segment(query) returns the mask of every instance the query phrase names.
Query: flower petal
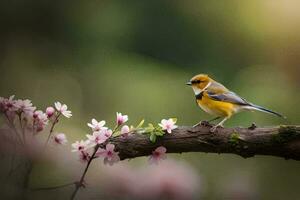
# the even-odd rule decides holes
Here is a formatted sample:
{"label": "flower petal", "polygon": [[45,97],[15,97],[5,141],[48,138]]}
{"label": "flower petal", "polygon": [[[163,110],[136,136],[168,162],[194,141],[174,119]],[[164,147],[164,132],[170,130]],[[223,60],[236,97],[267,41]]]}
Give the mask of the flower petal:
{"label": "flower petal", "polygon": [[61,104],[62,103],[58,102],[53,103],[55,104],[55,108],[58,110],[62,109],[61,108]]}
{"label": "flower petal", "polygon": [[106,145],[106,150],[109,151],[114,151],[115,145],[110,143]]}

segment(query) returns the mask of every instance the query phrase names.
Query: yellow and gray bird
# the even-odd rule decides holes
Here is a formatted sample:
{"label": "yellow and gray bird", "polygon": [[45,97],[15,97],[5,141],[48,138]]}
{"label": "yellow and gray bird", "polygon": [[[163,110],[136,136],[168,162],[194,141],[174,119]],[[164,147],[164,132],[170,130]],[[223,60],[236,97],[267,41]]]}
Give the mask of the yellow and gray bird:
{"label": "yellow and gray bird", "polygon": [[195,94],[197,104],[201,109],[210,114],[216,116],[212,121],[220,118],[224,118],[217,125],[212,127],[211,130],[213,133],[217,127],[222,126],[225,121],[229,119],[233,115],[242,111],[251,111],[255,110],[275,115],[279,117],[285,118],[284,116],[278,113],[265,108],[254,104],[247,101],[233,92],[229,90],[224,86],[220,83],[214,80],[205,74],[201,74],[194,76],[191,80],[186,83],[187,85],[191,86]]}

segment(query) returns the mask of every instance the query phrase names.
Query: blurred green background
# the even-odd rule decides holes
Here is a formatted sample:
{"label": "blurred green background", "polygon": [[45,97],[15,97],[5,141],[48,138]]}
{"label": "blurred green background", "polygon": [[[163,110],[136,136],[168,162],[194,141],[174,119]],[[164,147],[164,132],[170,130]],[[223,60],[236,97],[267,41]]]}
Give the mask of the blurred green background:
{"label": "blurred green background", "polygon": [[[224,125],[229,126],[248,126],[254,121],[260,126],[299,123],[300,73],[300,1],[270,1],[266,0],[244,1],[199,1],[195,0],[177,1],[162,0],[158,1],[108,1],[49,1],[27,1],[15,0],[0,2],[1,23],[0,40],[0,96],[8,96],[14,94],[19,98],[31,98],[33,103],[42,109],[58,100],[67,104],[74,114],[70,120],[64,120],[57,129],[67,134],[70,142],[83,138],[89,130],[86,124],[91,118],[104,119],[111,125],[117,111],[128,114],[133,125],[143,118],[148,122],[159,122],[162,118],[177,117],[179,125],[193,125],[201,120],[212,118],[196,106],[193,91],[184,83],[197,73],[206,73],[229,88],[250,101],[282,113],[288,117],[287,121],[262,113],[242,113],[235,116]],[[234,155],[219,155],[200,153],[189,153],[170,157],[186,161],[201,174],[204,189],[201,196],[207,199],[219,199],[233,187],[240,186],[260,199],[298,199],[300,194],[299,188],[300,162],[269,157],[258,156],[254,158],[244,159]],[[75,173],[49,162],[47,166],[36,167],[31,182],[32,186],[56,184],[70,179]],[[146,158],[140,158],[130,162],[134,165],[145,164]],[[77,171],[82,170],[74,157],[69,162],[77,167]]]}

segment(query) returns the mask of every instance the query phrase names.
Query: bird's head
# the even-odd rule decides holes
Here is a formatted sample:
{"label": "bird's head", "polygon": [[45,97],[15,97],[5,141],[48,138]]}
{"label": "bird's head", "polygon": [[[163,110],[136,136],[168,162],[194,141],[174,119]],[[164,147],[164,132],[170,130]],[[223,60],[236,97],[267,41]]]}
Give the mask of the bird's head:
{"label": "bird's head", "polygon": [[191,80],[186,83],[188,85],[192,87],[196,95],[198,94],[208,87],[212,81],[212,80],[208,75],[204,74],[200,74],[195,76],[194,76]]}

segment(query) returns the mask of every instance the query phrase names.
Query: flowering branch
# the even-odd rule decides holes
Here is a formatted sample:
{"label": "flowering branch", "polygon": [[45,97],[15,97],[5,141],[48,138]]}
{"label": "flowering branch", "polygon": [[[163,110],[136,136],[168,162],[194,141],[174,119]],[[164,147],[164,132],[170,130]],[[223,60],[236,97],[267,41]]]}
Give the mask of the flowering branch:
{"label": "flowering branch", "polygon": [[71,197],[71,199],[74,199],[79,189],[79,188],[84,187],[84,179],[87,172],[91,163],[95,157],[95,155],[99,147],[100,146],[96,146],[92,155],[90,159],[89,159],[87,164],[82,175],[81,176],[80,180],[77,182],[75,182],[75,189],[72,194]]}
{"label": "flowering branch", "polygon": [[[46,141],[44,147],[45,150],[54,131],[54,126],[58,123],[58,119],[62,114],[69,119],[72,115],[71,111],[67,110],[67,105],[56,102],[55,105],[56,110],[52,107],[47,107],[45,114],[42,110],[38,110],[33,105],[29,99],[14,99],[14,95],[8,98],[0,97],[0,118],[2,114],[6,120],[4,124],[0,124],[1,128],[4,127],[1,131],[1,142],[5,139],[12,141],[9,143],[3,142],[6,151],[10,153],[6,156],[10,157],[10,168],[8,173],[7,179],[17,171],[23,171],[22,176],[18,178],[22,184],[21,188],[26,189],[28,186],[30,176],[34,163],[36,157],[40,147],[38,144],[36,135],[44,133],[49,122],[52,122],[52,124]],[[67,141],[64,134],[60,133],[55,136],[52,143],[61,144],[65,144]],[[19,157],[20,163],[15,162],[17,156]],[[26,170],[16,170],[22,167]]]}
{"label": "flowering branch", "polygon": [[[87,152],[81,151],[81,147],[83,150],[86,146],[80,146],[80,143],[77,147],[76,143],[72,146],[79,150],[80,153],[84,155],[88,155],[83,157],[84,159],[83,161],[87,160],[87,164],[82,175],[81,176],[80,180],[77,182],[75,182],[75,189],[72,194],[71,196],[71,200],[74,199],[79,189],[80,188],[85,186],[84,183],[84,179],[91,163],[94,159],[98,157],[96,154],[101,146],[100,147],[101,142],[105,142],[109,137],[113,135],[124,122],[128,120],[128,116],[126,120],[119,119],[123,117],[122,115],[120,116],[117,112],[117,124],[113,130],[114,131],[107,130],[107,128],[102,126],[104,126],[106,121],[102,121],[98,122],[94,119],[92,120],[92,124],[87,123],[89,127],[90,126],[94,132],[92,136],[88,135],[86,136],[89,138],[89,142],[85,143],[84,144],[88,145],[90,141],[91,142],[95,142],[96,146],[95,145],[94,150],[91,156],[89,156]],[[100,137],[103,137],[104,135],[104,140],[101,141]],[[94,135],[98,134],[97,135],[97,136]],[[100,131],[102,132],[97,132]]]}
{"label": "flowering branch", "polygon": [[48,144],[52,134],[54,130],[54,128],[56,124],[58,121],[58,119],[60,115],[60,112],[55,118],[53,122],[52,123],[49,133],[44,146],[44,148],[45,150]]}
{"label": "flowering branch", "polygon": [[245,158],[252,157],[256,155],[263,155],[281,157],[288,159],[300,160],[300,126],[284,126],[264,128],[258,128],[254,126],[247,128],[218,128],[216,133],[210,133],[211,124],[206,123],[195,127],[180,127],[172,131],[172,134],[166,134],[154,143],[152,143],[146,135],[140,134],[131,134],[126,140],[121,137],[111,138],[111,142],[116,146],[121,160],[143,156],[147,156],[152,154],[153,149],[159,146],[164,146],[167,150],[168,153],[198,152],[213,153],[228,153],[240,155]]}
{"label": "flowering branch", "polygon": [[[129,159],[141,156],[149,156],[149,163],[157,163],[161,160],[166,158],[166,153],[199,152],[226,153],[231,153],[239,155],[245,158],[257,155],[270,155],[300,160],[300,126],[284,126],[268,128],[258,128],[254,125],[248,128],[218,128],[216,133],[210,133],[212,125],[207,122],[204,122],[195,127],[179,127],[175,124],[177,119],[171,118],[167,120],[163,119],[157,126],[150,124],[146,127],[142,127],[144,120],[141,121],[137,127],[124,125],[119,133],[115,129],[112,131],[105,127],[105,121],[98,121],[94,119],[87,125],[92,128],[93,134],[87,136],[88,140],[77,142],[72,145],[75,151],[79,152],[80,161],[88,162],[79,182],[75,182],[75,189],[71,197],[71,200],[75,198],[79,188],[84,187],[84,178],[93,159],[103,156],[105,164],[112,164],[120,160]],[[127,116],[125,121],[119,122],[117,113],[117,128],[129,119]],[[89,156],[89,146],[94,146],[93,154]]]}
{"label": "flowering branch", "polygon": [[[199,152],[224,153],[230,153],[239,155],[245,158],[257,155],[268,155],[282,157],[289,159],[300,160],[300,126],[285,126],[265,128],[258,128],[254,125],[248,128],[219,128],[213,133],[210,132],[212,125],[207,122],[204,122],[194,127],[177,127],[177,118],[164,119],[156,125],[149,123],[148,126],[144,126],[144,119],[136,126],[129,126],[124,124],[128,121],[128,116],[117,112],[116,123],[114,130],[104,126],[107,122],[92,119],[91,123],[86,124],[92,129],[91,134],[86,135],[87,139],[76,142],[72,144],[73,152],[78,152],[79,160],[86,165],[81,175],[79,181],[47,188],[41,188],[37,190],[55,189],[75,185],[75,189],[71,196],[71,200],[75,198],[77,193],[81,187],[85,187],[85,178],[92,161],[97,158],[103,158],[104,164],[112,165],[121,160],[133,158],[141,156],[149,156],[149,163],[157,163],[166,158],[166,153]],[[23,144],[18,148],[23,152],[35,144],[36,135],[42,132],[51,121],[50,129],[44,147],[46,148],[54,131],[54,127],[58,123],[60,115],[69,118],[73,115],[68,109],[67,105],[56,102],[54,107],[48,107],[45,113],[33,106],[30,100],[14,100],[14,96],[7,98],[0,97],[0,113],[4,114],[10,129],[15,132],[16,141],[12,141],[14,149],[17,143]],[[23,187],[27,188],[31,171],[33,165],[33,161],[29,153],[28,160],[25,164],[26,172],[24,176]],[[67,143],[67,139],[64,133],[57,133],[53,138],[52,143],[61,145]],[[14,165],[14,153],[11,162],[10,176],[15,170]],[[28,137],[32,135],[31,140],[27,140]]]}

